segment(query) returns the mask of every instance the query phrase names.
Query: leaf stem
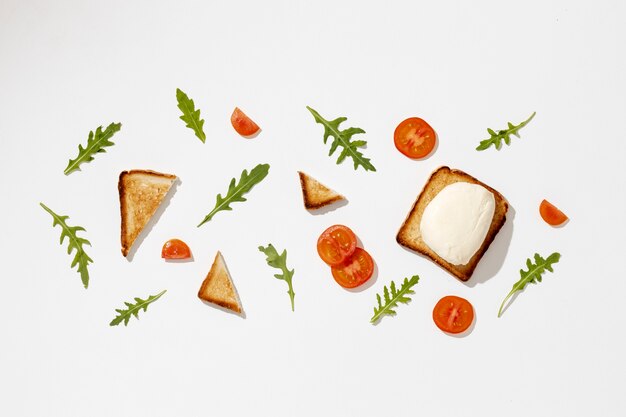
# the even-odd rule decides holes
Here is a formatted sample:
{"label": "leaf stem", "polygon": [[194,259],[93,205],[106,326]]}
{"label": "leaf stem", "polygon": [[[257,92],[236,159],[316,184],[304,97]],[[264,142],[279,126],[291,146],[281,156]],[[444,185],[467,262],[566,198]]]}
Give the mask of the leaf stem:
{"label": "leaf stem", "polygon": [[295,312],[294,301],[295,296],[295,292],[293,290],[291,279],[288,282],[288,293],[290,297],[292,312]]}
{"label": "leaf stem", "polygon": [[500,318],[502,314],[502,310],[503,310],[505,304],[513,294],[517,291],[514,285],[514,289],[512,290],[511,290],[502,303],[498,312],[498,318]]}

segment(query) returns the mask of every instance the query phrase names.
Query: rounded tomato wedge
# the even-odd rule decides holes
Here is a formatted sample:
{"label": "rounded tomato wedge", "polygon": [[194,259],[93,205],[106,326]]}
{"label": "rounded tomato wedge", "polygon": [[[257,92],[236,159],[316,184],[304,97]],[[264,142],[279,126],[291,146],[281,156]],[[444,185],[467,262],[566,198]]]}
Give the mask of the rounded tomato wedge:
{"label": "rounded tomato wedge", "polygon": [[345,288],[355,288],[367,282],[372,276],[374,269],[374,263],[372,257],[363,248],[356,248],[352,256],[345,261],[342,265],[332,267],[332,274],[336,282],[341,286]]}
{"label": "rounded tomato wedge", "polygon": [[181,240],[177,239],[168,240],[163,246],[161,257],[165,259],[186,259],[191,257],[191,253],[190,249],[186,243]]}
{"label": "rounded tomato wedge", "polygon": [[317,243],[317,250],[319,255],[324,262],[331,266],[340,265],[345,261],[355,252],[357,241],[356,236],[352,230],[345,226],[341,225],[334,225],[325,230],[320,236]]}
{"label": "rounded tomato wedge", "polygon": [[246,115],[236,106],[231,116],[231,123],[233,127],[240,135],[245,136],[250,136],[256,134],[260,130],[259,126]]}
{"label": "rounded tomato wedge", "polygon": [[437,139],[435,132],[431,126],[421,118],[413,117],[401,122],[396,128],[394,134],[394,143],[397,149],[407,157],[416,159],[425,157],[431,153],[435,147]]}
{"label": "rounded tomato wedge", "polygon": [[568,217],[556,207],[544,199],[541,203],[539,208],[540,214],[544,221],[550,225],[554,226],[558,226],[562,224],[569,219]]}
{"label": "rounded tomato wedge", "polygon": [[474,311],[472,305],[465,299],[455,296],[444,296],[435,306],[433,312],[433,319],[438,328],[445,332],[454,334],[463,332],[471,325],[474,319]]}

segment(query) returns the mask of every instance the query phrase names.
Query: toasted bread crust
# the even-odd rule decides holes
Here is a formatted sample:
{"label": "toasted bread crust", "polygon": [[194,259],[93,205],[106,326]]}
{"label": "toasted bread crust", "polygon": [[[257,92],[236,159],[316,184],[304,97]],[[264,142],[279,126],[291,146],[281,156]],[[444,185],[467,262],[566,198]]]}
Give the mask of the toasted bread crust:
{"label": "toasted bread crust", "polygon": [[327,187],[303,172],[299,171],[298,170],[303,198],[304,205],[307,210],[315,210],[332,204],[338,201],[345,200],[345,197],[331,189]]}
{"label": "toasted bread crust", "polygon": [[[463,281],[469,280],[480,260],[505,222],[508,209],[508,203],[500,193],[473,177],[460,170],[454,170],[444,165],[433,172],[410,210],[396,237],[398,243],[427,257],[453,275]],[[421,237],[419,226],[424,209],[428,204],[445,186],[460,181],[481,185],[494,194],[495,202],[495,209],[493,218],[487,234],[481,246],[466,265],[454,265],[441,258],[425,244]]]}
{"label": "toasted bread crust", "polygon": [[144,175],[171,180],[172,182],[178,178],[174,175],[161,173],[150,170],[132,170],[128,171],[122,171],[119,176],[118,185],[118,189],[120,201],[121,225],[121,252],[125,258],[128,254],[136,237],[132,238],[127,219],[130,216],[128,203],[130,190],[128,189],[127,182],[128,178],[134,175]]}
{"label": "toasted bread crust", "polygon": [[218,251],[210,270],[203,282],[198,292],[198,297],[203,300],[220,306],[224,308],[229,309],[237,313],[242,313],[242,308],[237,293],[221,253]]}

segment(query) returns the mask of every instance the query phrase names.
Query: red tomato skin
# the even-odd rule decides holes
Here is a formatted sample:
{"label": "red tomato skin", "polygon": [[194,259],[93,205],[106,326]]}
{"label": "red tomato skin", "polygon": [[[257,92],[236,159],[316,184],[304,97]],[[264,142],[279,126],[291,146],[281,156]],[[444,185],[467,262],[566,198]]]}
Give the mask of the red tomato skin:
{"label": "red tomato skin", "polygon": [[353,255],[341,265],[332,267],[331,271],[334,279],[341,286],[345,288],[354,288],[364,284],[372,277],[374,270],[374,263],[372,258],[366,250],[357,247]]}
{"label": "red tomato skin", "polygon": [[470,302],[463,298],[451,295],[444,297],[438,301],[433,310],[433,320],[439,329],[447,333],[455,334],[462,333],[470,327],[474,320],[474,312],[473,307]]}
{"label": "red tomato skin", "polygon": [[187,259],[191,257],[191,253],[190,249],[186,243],[181,240],[177,239],[170,239],[163,245],[162,250],[161,257],[165,259]]}
{"label": "red tomato skin", "polygon": [[540,214],[543,220],[547,223],[552,226],[559,226],[565,223],[569,219],[564,213],[551,203],[544,199],[541,203],[539,209]]}
{"label": "red tomato skin", "polygon": [[251,136],[257,133],[260,129],[258,125],[237,107],[236,107],[233,112],[231,116],[231,123],[236,132],[243,136]]}
{"label": "red tomato skin", "polygon": [[437,142],[437,137],[435,131],[427,122],[420,118],[412,117],[401,122],[396,128],[394,132],[394,143],[396,147],[401,153],[410,158],[415,159],[425,158],[433,152]]}
{"label": "red tomato skin", "polygon": [[323,261],[330,266],[335,266],[340,265],[348,259],[354,252],[356,248],[357,242],[356,236],[352,230],[346,226],[342,225],[333,225],[325,230],[318,239],[317,244],[317,248],[318,254]]}

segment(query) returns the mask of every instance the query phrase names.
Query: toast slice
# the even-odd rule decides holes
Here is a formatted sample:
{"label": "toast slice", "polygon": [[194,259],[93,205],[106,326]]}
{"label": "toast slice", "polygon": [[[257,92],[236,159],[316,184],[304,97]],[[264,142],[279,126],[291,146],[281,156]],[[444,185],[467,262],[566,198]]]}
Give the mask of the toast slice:
{"label": "toast slice", "polygon": [[119,177],[118,188],[120,200],[121,218],[121,248],[123,256],[127,256],[134,242],[155,213],[169,191],[177,177],[173,175],[160,173],[148,170],[132,170],[122,172]]}
{"label": "toast slice", "polygon": [[235,287],[222,256],[220,252],[218,251],[209,273],[204,280],[198,293],[198,297],[203,300],[231,310],[237,313],[241,313],[242,309],[240,301]]}
{"label": "toast slice", "polygon": [[[500,193],[473,177],[459,170],[451,169],[445,165],[433,172],[417,199],[395,238],[400,245],[417,252],[429,258],[453,275],[463,281],[469,280],[480,260],[505,222],[508,209],[508,203]],[[421,237],[420,222],[425,208],[442,189],[449,185],[461,181],[481,185],[493,194],[495,202],[494,214],[486,236],[482,244],[469,261],[462,265],[456,265],[449,263],[428,247]]]}
{"label": "toast slice", "polygon": [[315,210],[331,204],[345,199],[345,197],[331,189],[327,187],[308,175],[298,170],[303,195],[304,205],[307,210]]}

